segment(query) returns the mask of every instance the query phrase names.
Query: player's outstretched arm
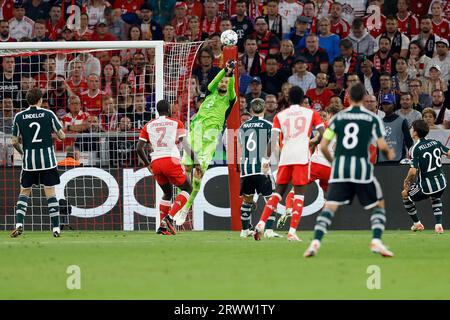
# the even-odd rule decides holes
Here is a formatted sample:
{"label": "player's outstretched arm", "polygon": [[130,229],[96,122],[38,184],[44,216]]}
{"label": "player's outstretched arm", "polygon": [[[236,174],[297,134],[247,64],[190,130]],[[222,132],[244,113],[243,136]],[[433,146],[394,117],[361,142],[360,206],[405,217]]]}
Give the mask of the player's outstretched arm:
{"label": "player's outstretched arm", "polygon": [[145,141],[139,140],[137,146],[137,152],[138,156],[144,164],[146,167],[150,168],[150,161],[148,158],[144,149],[147,143]]}
{"label": "player's outstretched arm", "polygon": [[18,137],[14,136],[13,136],[11,141],[13,146],[22,157],[23,155],[23,151],[22,146],[20,142]]}
{"label": "player's outstretched arm", "polygon": [[225,69],[222,69],[208,85],[208,89],[207,87],[209,93],[213,92],[218,89],[217,88],[219,84],[219,83],[225,76]]}
{"label": "player's outstretched arm", "polygon": [[59,129],[56,133],[57,136],[60,141],[63,141],[65,138],[65,134],[63,130],[61,129]]}

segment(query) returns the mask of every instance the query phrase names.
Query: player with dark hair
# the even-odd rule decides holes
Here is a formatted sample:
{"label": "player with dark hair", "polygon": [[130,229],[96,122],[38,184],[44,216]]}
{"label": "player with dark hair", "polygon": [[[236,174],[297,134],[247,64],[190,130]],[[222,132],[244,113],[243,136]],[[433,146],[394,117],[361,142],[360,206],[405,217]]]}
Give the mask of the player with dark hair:
{"label": "player with dark hair", "polygon": [[[269,161],[264,155],[271,137],[272,123],[264,119],[265,107],[265,101],[259,97],[251,101],[250,105],[252,114],[252,118],[241,125],[239,130],[238,141],[240,147],[242,151],[241,157],[240,190],[240,194],[243,198],[243,202],[241,208],[241,216],[242,226],[241,237],[247,237],[253,235],[253,231],[250,230],[250,221],[255,191],[259,194],[263,196],[266,203],[272,195],[273,185],[272,180],[269,173],[264,171],[263,164]],[[275,220],[275,215],[271,215],[267,223],[264,236],[268,238],[279,237],[281,236],[274,232],[272,226]]]}
{"label": "player with dark hair", "polygon": [[[404,181],[404,190],[401,192],[404,206],[413,221],[412,231],[421,231],[425,229],[419,219],[415,203],[427,199],[431,200],[435,221],[435,232],[441,235],[444,231],[442,225],[442,194],[444,193],[447,183],[445,176],[442,170],[442,164],[441,157],[446,156],[450,159],[450,149],[433,139],[425,139],[430,129],[424,120],[417,120],[412,123],[412,136],[415,142],[413,146],[410,150],[410,156],[412,160],[411,167]],[[417,176],[417,183],[413,182]]]}
{"label": "player with dark hair", "polygon": [[27,91],[26,98],[29,108],[16,114],[13,123],[13,131],[12,144],[22,157],[22,172],[20,182],[21,187],[19,196],[16,207],[16,228],[11,232],[11,237],[16,237],[22,234],[28,203],[28,199],[31,193],[33,185],[39,186],[43,185],[46,198],[47,198],[48,210],[51,220],[52,230],[54,238],[60,236],[59,204],[56,197],[55,188],[60,182],[57,166],[55,151],[53,143],[52,133],[56,133],[58,139],[64,140],[65,136],[60,122],[57,117],[52,111],[41,108],[42,100],[42,91],[36,87]]}
{"label": "player with dark hair", "polygon": [[[377,187],[374,182],[373,165],[369,159],[369,146],[374,139],[376,139],[379,150],[385,154],[388,159],[392,159],[395,155],[393,150],[389,148],[384,138],[385,132],[382,121],[373,113],[361,107],[366,91],[363,84],[358,83],[351,87],[349,93],[351,107],[340,112],[332,118],[321,142],[320,149],[327,160],[332,163],[332,170],[326,204],[323,210],[316,220],[314,239],[304,254],[305,257],[311,257],[317,254],[323,237],[327,231],[339,206],[351,203],[356,194],[365,210],[373,209],[371,217],[373,236],[371,247],[372,252],[380,254],[385,257],[392,257],[393,253],[386,248],[381,241],[381,236],[383,232],[386,219],[385,210],[379,202],[377,195]],[[336,147],[334,159],[329,150],[329,145],[336,136]]]}
{"label": "player with dark hair", "polygon": [[[163,196],[159,206],[161,223],[157,233],[165,235],[176,234],[173,224],[173,218],[178,211],[186,204],[192,191],[192,187],[180,162],[180,155],[177,145],[180,141],[186,153],[198,164],[197,157],[184,138],[186,134],[184,126],[182,122],[178,120],[170,118],[170,103],[165,100],[160,100],[156,106],[159,117],[147,123],[141,130],[137,147],[137,152],[139,157],[154,176],[156,181],[163,191]],[[171,207],[171,201],[173,194],[173,185],[181,189],[181,193],[177,197]],[[150,144],[151,150],[149,161],[145,149],[145,144]],[[200,171],[200,166],[195,169]]]}
{"label": "player with dark hair", "polygon": [[[260,240],[265,229],[267,220],[276,209],[278,204],[290,183],[292,183],[295,192],[291,223],[287,238],[290,241],[301,241],[296,234],[297,227],[300,221],[303,209],[306,187],[309,182],[310,176],[310,148],[316,146],[320,141],[324,128],[321,117],[317,111],[302,106],[305,97],[302,89],[297,86],[293,86],[289,91],[289,101],[291,106],[277,114],[274,118],[271,139],[268,147],[267,158],[274,154],[278,157],[279,149],[279,140],[282,140],[282,145],[277,176],[276,189],[269,201],[267,202],[260,220],[255,228],[254,236],[255,240]],[[310,139],[313,127],[317,129],[319,133],[315,138]],[[265,162],[265,167],[268,168],[269,164]]]}

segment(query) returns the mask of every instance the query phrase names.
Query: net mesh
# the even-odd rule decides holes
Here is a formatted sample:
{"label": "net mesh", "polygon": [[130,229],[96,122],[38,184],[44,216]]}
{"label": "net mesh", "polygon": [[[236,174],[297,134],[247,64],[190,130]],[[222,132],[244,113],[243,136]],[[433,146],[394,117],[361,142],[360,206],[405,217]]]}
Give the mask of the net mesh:
{"label": "net mesh", "polygon": [[[61,142],[55,141],[61,184],[57,190],[61,214],[61,222],[64,227],[79,230],[143,230],[154,229],[159,219],[157,200],[161,195],[152,176],[142,166],[135,150],[139,132],[146,122],[156,117],[156,97],[159,93],[173,105],[172,116],[188,122],[189,106],[189,80],[196,54],[202,42],[188,43],[164,43],[164,66],[156,65],[155,48],[114,50],[98,48],[87,50],[0,50],[2,65],[0,77],[0,209],[0,229],[9,230],[15,226],[15,206],[20,188],[21,158],[11,145],[12,122],[15,114],[28,107],[25,96],[29,88],[38,87],[44,94],[43,107],[54,111],[63,125],[67,138]],[[50,230],[50,223],[43,187],[34,187],[25,219],[25,230]],[[163,72],[164,86],[158,89],[155,79],[156,72]],[[182,229],[192,229],[192,214],[190,214]]]}

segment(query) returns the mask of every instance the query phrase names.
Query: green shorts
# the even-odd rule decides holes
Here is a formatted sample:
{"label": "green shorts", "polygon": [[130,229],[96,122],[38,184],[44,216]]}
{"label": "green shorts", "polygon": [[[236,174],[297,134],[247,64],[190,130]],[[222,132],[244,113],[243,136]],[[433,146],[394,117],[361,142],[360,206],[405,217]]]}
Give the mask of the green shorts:
{"label": "green shorts", "polygon": [[[193,125],[195,126],[191,126],[191,131],[188,136],[188,141],[192,149],[196,154],[200,163],[203,172],[207,170],[214,156],[217,147],[218,141],[218,137],[220,134],[221,130],[217,128],[211,128],[204,130],[199,126]],[[186,166],[193,166],[194,162],[189,155],[185,152],[182,159],[182,164]]]}

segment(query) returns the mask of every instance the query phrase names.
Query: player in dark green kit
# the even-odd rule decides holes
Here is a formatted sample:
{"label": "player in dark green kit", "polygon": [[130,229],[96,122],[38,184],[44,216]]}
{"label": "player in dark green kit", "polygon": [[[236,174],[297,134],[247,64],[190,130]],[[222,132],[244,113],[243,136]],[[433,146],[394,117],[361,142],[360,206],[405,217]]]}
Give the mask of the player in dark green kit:
{"label": "player in dark green kit", "polygon": [[[442,202],[441,198],[447,184],[445,176],[442,170],[442,164],[441,157],[446,156],[450,159],[450,149],[444,146],[438,141],[425,138],[429,132],[429,128],[426,122],[422,120],[415,120],[412,125],[412,137],[416,142],[410,150],[410,154],[412,163],[404,182],[404,188],[402,195],[404,206],[414,223],[410,230],[415,231],[421,231],[425,229],[418,217],[415,202],[427,199],[431,200],[435,221],[435,229],[436,233],[440,234],[444,232],[442,225]],[[417,176],[417,183],[414,182]]]}
{"label": "player in dark green kit", "polygon": [[[241,125],[239,130],[238,141],[240,147],[242,151],[241,160],[240,185],[240,194],[243,198],[243,202],[241,208],[241,214],[242,228],[240,236],[245,237],[252,236],[254,232],[249,229],[252,207],[253,209],[253,199],[255,192],[263,196],[266,202],[270,199],[274,186],[269,172],[264,172],[263,166],[263,162],[268,163],[269,160],[265,157],[267,147],[271,137],[272,123],[264,119],[265,103],[263,99],[257,98],[252,100],[250,106],[253,117]],[[275,212],[269,217],[265,231],[264,236],[268,238],[281,237],[273,231],[272,226],[275,220]]]}
{"label": "player in dark green kit", "polygon": [[12,143],[14,147],[22,156],[22,170],[20,183],[21,185],[20,193],[16,207],[16,228],[11,232],[11,237],[18,237],[23,231],[24,219],[26,214],[28,201],[33,185],[43,185],[48,205],[49,214],[51,218],[52,229],[54,237],[60,237],[59,211],[59,206],[54,187],[60,183],[59,176],[57,169],[57,164],[53,142],[52,133],[56,133],[57,137],[62,141],[65,137],[62,126],[56,116],[52,111],[40,108],[42,101],[42,94],[40,89],[35,88],[28,91],[26,95],[26,99],[30,107],[16,114],[13,124],[13,134]]}
{"label": "player in dark green kit", "polygon": [[[377,196],[377,188],[374,182],[373,167],[370,161],[369,148],[371,142],[375,140],[379,149],[388,159],[392,159],[395,155],[394,151],[389,148],[384,138],[385,132],[383,124],[379,117],[375,114],[361,106],[366,92],[364,85],[356,84],[350,88],[351,107],[339,112],[332,118],[321,142],[320,148],[324,155],[332,164],[332,169],[327,200],[323,210],[316,220],[314,239],[304,254],[305,258],[316,255],[321,245],[321,240],[328,229],[339,206],[351,203],[356,194],[362,206],[367,210],[372,209],[371,222],[373,237],[370,247],[372,252],[380,254],[384,257],[392,257],[393,253],[386,248],[381,241],[381,236],[384,230],[386,220],[384,207],[380,203]],[[333,137],[336,137],[336,148],[334,158],[332,157],[328,147]]]}

